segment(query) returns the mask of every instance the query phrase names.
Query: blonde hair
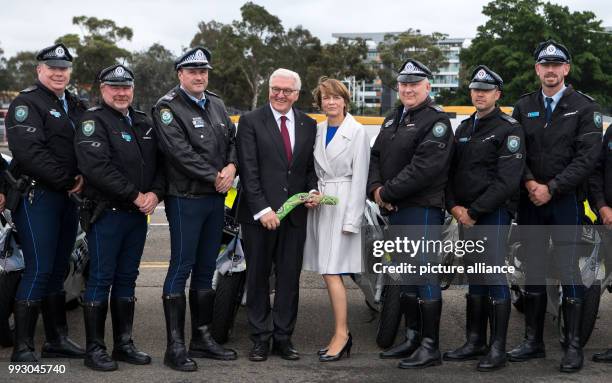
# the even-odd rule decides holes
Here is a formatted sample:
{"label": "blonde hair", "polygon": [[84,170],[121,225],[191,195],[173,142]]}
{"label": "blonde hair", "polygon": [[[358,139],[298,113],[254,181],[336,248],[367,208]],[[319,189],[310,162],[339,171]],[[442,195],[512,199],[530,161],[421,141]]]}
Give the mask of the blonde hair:
{"label": "blonde hair", "polygon": [[347,88],[341,81],[323,76],[319,80],[317,87],[312,92],[314,100],[314,106],[322,110],[322,100],[323,94],[334,95],[342,97],[345,103],[344,114],[346,114],[350,107],[350,94]]}

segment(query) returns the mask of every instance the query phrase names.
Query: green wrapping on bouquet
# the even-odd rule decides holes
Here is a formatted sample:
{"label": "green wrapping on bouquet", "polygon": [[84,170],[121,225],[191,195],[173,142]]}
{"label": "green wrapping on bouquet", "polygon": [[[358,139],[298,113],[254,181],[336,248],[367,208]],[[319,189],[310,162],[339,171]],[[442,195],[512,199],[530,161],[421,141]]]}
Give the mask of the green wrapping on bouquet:
{"label": "green wrapping on bouquet", "polygon": [[[283,220],[294,208],[306,202],[311,195],[308,193],[297,193],[290,197],[276,212],[279,220]],[[319,204],[328,205],[336,205],[338,202],[338,198],[333,196],[325,195],[312,195],[315,197],[320,199]]]}

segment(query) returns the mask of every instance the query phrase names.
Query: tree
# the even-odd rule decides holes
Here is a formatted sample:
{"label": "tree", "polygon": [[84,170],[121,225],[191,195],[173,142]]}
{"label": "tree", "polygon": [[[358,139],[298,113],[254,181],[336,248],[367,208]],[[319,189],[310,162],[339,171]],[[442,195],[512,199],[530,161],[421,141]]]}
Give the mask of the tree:
{"label": "tree", "polygon": [[18,91],[26,88],[32,85],[37,80],[36,67],[38,63],[36,59],[37,52],[23,51],[18,53],[9,59],[6,64],[6,71],[8,74],[8,89],[15,91]]}
{"label": "tree", "polygon": [[2,93],[6,92],[9,88],[10,84],[9,79],[9,73],[6,69],[6,60],[4,56],[4,52],[2,48],[0,46],[0,102],[2,98]]}
{"label": "tree", "polygon": [[483,8],[483,14],[489,18],[484,24],[478,27],[477,34],[470,47],[462,51],[460,55],[463,69],[463,87],[459,93],[468,93],[466,84],[472,69],[479,64],[487,65],[502,76],[504,80],[504,104],[514,104],[521,94],[538,89],[540,85],[534,70],[534,61],[533,52],[539,42],[551,38],[567,46],[572,55],[571,72],[566,82],[571,84],[577,89],[589,94],[608,107],[612,106],[612,96],[607,91],[612,85],[612,37],[605,33],[600,20],[590,11],[572,12],[566,7],[539,0],[493,0]]}
{"label": "tree", "polygon": [[377,73],[384,85],[391,88],[395,88],[397,83],[396,78],[401,65],[409,58],[415,59],[423,63],[433,72],[437,71],[441,67],[446,65],[446,58],[444,53],[436,44],[440,40],[448,36],[435,32],[430,35],[422,34],[417,30],[408,29],[407,31],[395,35],[391,34],[386,35],[383,41],[379,43],[378,50],[381,62],[380,68],[378,68]]}
{"label": "tree", "polygon": [[265,85],[272,71],[281,66],[298,72],[302,80],[302,90],[297,106],[307,109],[312,108],[312,96],[310,90],[316,86],[319,77],[323,75],[341,78],[351,75],[361,79],[374,77],[371,70],[363,61],[367,55],[366,42],[341,40],[333,44],[322,45],[320,40],[300,25],[286,31],[278,17],[270,14],[264,7],[248,2],[241,9],[242,19],[228,24],[212,21],[198,23],[199,30],[191,41],[191,46],[205,46],[212,50],[212,69],[209,88],[223,96],[225,103],[239,109],[253,109],[267,100]]}
{"label": "tree", "polygon": [[160,44],[154,44],[145,51],[139,52],[133,54],[130,66],[134,73],[135,77],[135,92],[134,107],[142,110],[148,113],[157,100],[177,84],[177,78],[174,66],[174,57],[172,53]]}
{"label": "tree", "polygon": [[72,18],[72,23],[82,28],[82,36],[75,34],[68,34],[57,38],[56,43],[63,43],[76,54],[73,66],[72,80],[80,87],[90,89],[101,69],[120,62],[126,63],[130,58],[130,52],[122,48],[118,47],[117,43],[122,40],[131,40],[133,33],[129,27],[118,27],[114,21],[107,19],[99,19],[95,17],[78,16]]}

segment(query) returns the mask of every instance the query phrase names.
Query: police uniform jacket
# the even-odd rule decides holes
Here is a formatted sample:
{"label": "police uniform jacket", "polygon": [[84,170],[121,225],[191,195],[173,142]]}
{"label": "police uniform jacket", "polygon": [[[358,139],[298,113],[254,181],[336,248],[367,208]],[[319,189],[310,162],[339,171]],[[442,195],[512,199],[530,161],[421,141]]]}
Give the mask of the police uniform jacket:
{"label": "police uniform jacket", "polygon": [[400,208],[411,206],[444,208],[445,190],[453,147],[453,134],[448,116],[429,97],[424,103],[408,111],[407,115],[402,120],[403,106],[399,107],[385,119],[371,151],[367,191],[370,198],[374,199],[373,192],[382,185],[381,197],[383,201],[388,202]]}
{"label": "police uniform jacket", "polygon": [[589,182],[589,199],[592,207],[599,211],[599,209],[605,206],[612,206],[612,129],[607,128],[601,147],[601,154],[596,169],[590,177]]}
{"label": "police uniform jacket", "polygon": [[204,110],[187,96],[180,88],[176,87],[160,99],[153,109],[152,115],[159,140],[159,144],[165,158],[165,167],[168,187],[167,194],[182,197],[194,197],[217,192],[214,185],[218,172],[230,163],[238,165],[235,143],[235,128],[228,115],[221,99],[213,93],[205,91],[207,101]]}
{"label": "police uniform jacket", "polygon": [[78,174],[73,142],[75,127],[86,108],[85,104],[66,90],[65,95],[68,106],[68,115],[64,110],[62,102],[54,93],[39,82],[36,84],[22,91],[10,105],[6,120],[7,135],[10,149],[13,155],[13,159],[11,163],[11,171],[16,178],[25,175],[34,178],[38,184],[57,191],[65,191],[71,189],[75,183],[74,177]]}
{"label": "police uniform jacket", "polygon": [[101,105],[88,109],[84,114],[76,132],[75,147],[79,168],[85,179],[83,195],[93,200],[108,201],[112,207],[128,210],[138,210],[133,203],[139,193],[154,192],[159,200],[163,199],[165,187],[161,157],[151,119],[143,112],[129,108],[129,115],[132,121],[131,127],[125,115],[103,103]]}
{"label": "police uniform jacket", "polygon": [[547,185],[552,196],[584,191],[584,185],[595,166],[599,155],[602,131],[599,107],[591,97],[576,91],[569,85],[553,111],[551,123],[547,126],[545,121],[545,106],[541,90],[527,94],[521,97],[514,108],[513,116],[524,128],[526,143],[526,164],[523,181],[533,180]]}
{"label": "police uniform jacket", "polygon": [[482,118],[478,119],[474,130],[474,120],[475,114],[461,122],[455,133],[455,151],[451,166],[450,177],[446,192],[446,205],[448,210],[458,205],[468,208],[468,214],[475,220],[483,214],[489,213],[500,207],[505,207],[511,212],[515,212],[517,206],[520,185],[524,168],[525,155],[523,130],[515,119],[502,112],[498,107]]}

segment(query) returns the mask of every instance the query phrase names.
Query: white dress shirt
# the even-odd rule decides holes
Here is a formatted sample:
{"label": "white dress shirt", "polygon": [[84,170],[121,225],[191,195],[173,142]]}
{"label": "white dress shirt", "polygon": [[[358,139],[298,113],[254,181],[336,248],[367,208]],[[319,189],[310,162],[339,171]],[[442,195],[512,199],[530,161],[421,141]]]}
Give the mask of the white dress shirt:
{"label": "white dress shirt", "polygon": [[[281,117],[284,115],[287,119],[285,124],[289,133],[291,147],[292,152],[295,144],[295,118],[294,113],[292,108],[285,114],[280,113],[276,110],[269,104],[278,127],[280,133],[281,129]],[[255,221],[259,220],[262,216],[271,211],[272,211],[271,207],[267,207],[253,216]]]}

